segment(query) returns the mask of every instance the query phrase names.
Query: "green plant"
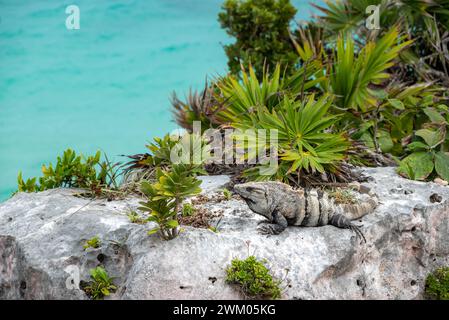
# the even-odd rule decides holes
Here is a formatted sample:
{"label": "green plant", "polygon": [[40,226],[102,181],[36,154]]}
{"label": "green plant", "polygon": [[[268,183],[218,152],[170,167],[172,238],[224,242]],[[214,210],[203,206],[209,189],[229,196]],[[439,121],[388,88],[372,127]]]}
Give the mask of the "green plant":
{"label": "green plant", "polygon": [[115,291],[118,288],[113,284],[113,280],[109,276],[104,268],[99,266],[90,270],[90,274],[93,281],[91,281],[88,285],[83,288],[84,290],[92,299],[97,300],[103,299],[105,296],[109,296],[111,292]]}
{"label": "green plant", "polygon": [[223,28],[225,28],[228,34],[236,39],[235,43],[231,44],[225,46],[225,51],[228,57],[228,65],[230,70],[234,75],[238,75],[241,70],[241,64],[247,69],[251,64],[260,78],[262,76],[264,68],[267,67],[272,70],[278,62],[293,68],[297,62],[297,57],[294,52],[292,43],[289,36],[289,26],[296,13],[296,9],[291,4],[289,0],[226,0],[222,7],[223,11],[219,15],[219,20]]}
{"label": "green plant", "polygon": [[25,183],[22,177],[22,173],[19,171],[18,180],[18,187],[19,191],[24,191],[28,192],[39,191],[61,187],[69,187],[89,189],[95,195],[100,195],[104,189],[109,189],[114,190],[118,189],[118,164],[112,164],[105,155],[105,161],[100,162],[101,152],[99,151],[93,156],[89,156],[86,158],[82,155],[76,155],[75,150],[67,149],[62,156],[58,156],[55,167],[51,164],[42,166],[42,175],[39,179],[39,183],[36,183],[37,178],[28,179]]}
{"label": "green plant", "polygon": [[243,293],[254,298],[263,298],[267,297],[273,299],[278,299],[281,295],[280,282],[273,279],[268,269],[264,264],[267,261],[259,261],[254,256],[249,256],[246,260],[233,259],[230,266],[226,270],[227,275],[226,280],[229,284],[230,283],[239,285]]}
{"label": "green plant", "polygon": [[221,79],[216,83],[221,95],[226,102],[225,106],[218,112],[217,117],[221,123],[229,123],[245,121],[247,122],[252,120],[252,114],[256,112],[258,108],[265,107],[270,111],[278,107],[285,96],[295,99],[298,97],[303,98],[304,91],[311,89],[324,79],[322,75],[322,65],[319,60],[315,60],[299,68],[290,77],[281,77],[281,67],[278,63],[271,74],[265,70],[261,76],[257,76],[254,69],[250,65],[249,69],[243,69],[241,75],[242,79],[241,81],[232,75]]}
{"label": "green plant", "polygon": [[[265,170],[264,175],[259,175],[259,170],[263,169],[264,165],[258,165],[246,171],[246,175],[251,178],[257,180],[273,178],[290,182],[298,180],[302,173],[329,172],[336,172],[340,163],[345,157],[345,153],[350,145],[343,135],[329,132],[331,128],[339,118],[328,113],[332,100],[329,96],[323,96],[315,102],[314,94],[310,96],[306,102],[292,101],[286,98],[279,108],[270,112],[265,107],[261,108],[254,114],[252,123],[234,123],[236,127],[242,130],[251,129],[253,123],[256,129],[278,130],[278,150],[280,162],[276,171],[270,172]],[[244,142],[245,135],[241,136],[237,135],[238,141]],[[297,179],[292,179],[294,174]]]}
{"label": "green plant", "polygon": [[149,199],[144,202],[140,202],[141,206],[139,210],[149,213],[148,221],[157,223],[157,227],[152,229],[147,233],[150,235],[158,232],[164,240],[171,240],[178,236],[179,232],[179,223],[177,219],[177,213],[175,209],[175,203],[167,198],[162,198],[158,196],[158,193],[154,186],[144,180],[141,184],[141,192]]}
{"label": "green plant", "polygon": [[337,107],[345,110],[349,109],[360,110],[364,112],[378,105],[378,93],[379,89],[375,90],[372,86],[381,84],[384,80],[389,78],[389,74],[385,71],[393,65],[393,61],[398,55],[403,48],[411,43],[410,41],[401,41],[397,27],[392,29],[376,42],[372,41],[368,42],[356,56],[354,45],[354,40],[349,36],[344,37],[340,36],[337,41],[337,46],[335,59],[331,64],[331,71],[328,84],[323,85],[324,88],[329,87],[336,96],[335,103]]}
{"label": "green plant", "polygon": [[186,217],[187,216],[192,216],[195,212],[195,208],[189,203],[184,203],[182,209],[182,216]]}
{"label": "green plant", "polygon": [[[397,1],[393,0],[345,0],[333,1],[325,0],[326,6],[321,7],[315,5],[322,13],[316,23],[325,29],[326,37],[329,41],[342,32],[356,34],[358,43],[362,46],[378,34],[383,35],[397,25],[403,30],[408,40],[416,40],[409,50],[404,51],[401,55],[400,76],[402,81],[407,80],[417,81],[420,77],[427,81],[439,81],[449,85],[449,57],[447,53],[447,44],[449,40],[449,9],[449,0],[420,1],[414,0]],[[366,8],[370,5],[379,5],[380,18],[379,23],[380,29],[377,33],[367,29],[365,25],[367,17]]]}
{"label": "green plant", "polygon": [[224,104],[225,102],[218,98],[216,94],[217,88],[214,82],[210,85],[206,82],[205,88],[200,93],[196,91],[194,92],[190,91],[185,102],[179,99],[175,93],[173,93],[171,101],[172,109],[176,123],[189,132],[193,132],[193,121],[200,121],[202,131],[211,128],[217,127],[220,123],[217,118],[217,113],[224,108]]}
{"label": "green plant", "polygon": [[[187,171],[191,175],[206,174],[204,168],[204,164],[208,157],[209,148],[206,142],[197,134],[189,134],[187,133],[181,136],[175,135],[165,135],[163,138],[155,137],[153,142],[146,146],[150,153],[132,155],[127,157],[133,160],[127,162],[125,171],[128,172],[135,170],[142,170],[147,172],[146,179],[153,178],[157,168],[168,170],[172,167],[172,156],[178,156],[178,153],[182,153],[178,160],[183,164],[183,169]],[[196,157],[200,157],[199,161]]]}
{"label": "green plant", "polygon": [[154,185],[154,187],[157,192],[159,198],[173,199],[175,205],[175,209],[178,213],[182,200],[189,196],[197,194],[201,192],[201,181],[190,175],[190,173],[188,165],[174,165],[171,169],[171,171],[157,170],[157,181]]}
{"label": "green plant", "polygon": [[425,293],[427,297],[431,299],[444,300],[449,300],[449,267],[443,267],[438,269],[433,273],[429,274],[426,279],[425,288]]}
{"label": "green plant", "polygon": [[157,223],[157,227],[149,231],[149,235],[158,232],[164,240],[170,240],[176,237],[179,232],[179,228],[178,215],[181,202],[187,197],[201,192],[200,186],[201,181],[190,175],[190,173],[184,165],[174,165],[171,171],[165,171],[158,169],[156,175],[157,181],[153,184],[146,181],[142,181],[140,190],[146,196],[148,200],[144,202],[140,202],[141,206],[139,209],[150,214],[148,220]]}
{"label": "green plant", "polygon": [[92,238],[88,240],[87,240],[83,247],[85,250],[89,248],[99,248],[101,245],[101,241],[98,236],[96,236]]}
{"label": "green plant", "polygon": [[231,200],[232,198],[232,193],[226,188],[225,188],[221,191],[223,191],[223,195],[226,200]]}
{"label": "green plant", "polygon": [[39,191],[40,188],[39,187],[36,183],[36,177],[32,178],[29,178],[25,181],[24,181],[22,176],[22,172],[20,171],[18,175],[17,182],[18,180],[18,192],[35,192]]}
{"label": "green plant", "polygon": [[148,223],[147,222],[148,220],[141,217],[137,212],[132,210],[127,215],[131,223],[142,224]]}
{"label": "green plant", "polygon": [[444,180],[449,181],[449,154],[438,148],[443,145],[446,138],[446,126],[436,126],[431,124],[415,132],[417,139],[408,145],[407,148],[412,153],[402,160],[398,169],[398,172],[408,178],[419,180],[425,180],[434,173],[438,175]]}
{"label": "green plant", "polygon": [[242,81],[232,75],[221,79],[217,85],[221,94],[228,102],[226,106],[218,115],[222,122],[235,122],[239,120],[251,120],[251,114],[256,110],[254,109],[264,106],[270,110],[279,104],[280,97],[282,97],[283,87],[280,76],[280,65],[277,65],[272,74],[265,73],[259,78],[252,67],[249,67],[249,71],[242,70]]}

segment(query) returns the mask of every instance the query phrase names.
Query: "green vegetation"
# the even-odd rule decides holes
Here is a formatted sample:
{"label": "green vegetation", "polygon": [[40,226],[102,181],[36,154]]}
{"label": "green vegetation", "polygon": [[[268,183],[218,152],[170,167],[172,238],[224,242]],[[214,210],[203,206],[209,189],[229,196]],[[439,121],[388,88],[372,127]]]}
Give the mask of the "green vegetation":
{"label": "green vegetation", "polygon": [[[395,26],[399,25],[405,36],[415,42],[410,48],[402,53],[398,70],[402,81],[411,81],[415,82],[421,79],[428,81],[437,81],[449,86],[449,55],[447,55],[447,46],[449,26],[449,2],[445,0],[419,1],[409,0],[405,1],[385,0],[364,1],[356,0],[346,0],[332,1],[326,0],[326,6],[319,8],[322,14],[317,21],[312,23],[317,25],[324,29],[323,34],[330,41],[341,33],[350,33],[358,35],[359,43],[362,44],[371,38],[382,35]],[[365,11],[368,5],[379,5],[380,21],[380,31],[372,32],[365,27],[367,15]]]}
{"label": "green vegetation", "polygon": [[231,191],[230,191],[226,188],[224,188],[223,191],[223,195],[225,199],[229,201],[230,200],[232,199],[232,195]]}
{"label": "green vegetation", "polygon": [[241,69],[241,64],[247,69],[251,64],[260,78],[266,65],[271,71],[278,62],[291,67],[295,65],[298,59],[293,50],[293,46],[289,39],[289,25],[296,13],[296,9],[292,6],[288,0],[250,0],[246,1],[236,0],[226,0],[222,7],[223,11],[219,15],[219,20],[223,28],[225,28],[228,34],[236,39],[235,43],[225,46],[225,51],[228,57],[228,65],[231,73],[238,75]]}
{"label": "green vegetation", "polygon": [[127,215],[131,223],[141,224],[145,224],[149,221],[148,220],[141,217],[137,212],[132,210]]}
{"label": "green vegetation", "polygon": [[85,245],[83,247],[85,250],[89,248],[99,248],[101,245],[101,241],[98,236],[96,236],[86,241]]}
{"label": "green vegetation", "polygon": [[195,213],[195,209],[191,204],[187,203],[184,203],[182,209],[182,216],[186,217],[187,216],[191,216]]}
{"label": "green vegetation", "polygon": [[[348,179],[346,163],[361,165],[390,165],[397,162],[399,174],[412,179],[425,180],[437,178],[449,180],[449,129],[449,58],[447,54],[449,13],[447,0],[438,0],[425,2],[382,0],[372,2],[349,0],[327,1],[327,7],[319,8],[321,16],[293,30],[292,23],[294,12],[289,1],[263,0],[225,1],[219,19],[230,34],[238,40],[227,48],[231,74],[217,78],[206,87],[210,89],[195,104],[188,101],[176,110],[178,123],[187,129],[192,128],[188,119],[194,118],[208,127],[241,129],[234,137],[239,145],[249,151],[259,147],[258,141],[268,138],[248,135],[244,130],[253,129],[277,129],[279,134],[279,166],[275,172],[269,172],[265,165],[248,165],[243,175],[250,180],[275,179],[295,184],[333,180],[344,182]],[[368,4],[380,4],[380,30],[368,30],[365,25],[368,15],[365,11]],[[245,160],[252,160],[255,154],[247,154]],[[271,42],[274,33],[276,40]]]}
{"label": "green vegetation", "polygon": [[426,279],[425,289],[425,293],[427,297],[431,299],[444,300],[449,300],[449,267],[443,267],[438,269],[433,273],[429,274]]}
{"label": "green vegetation", "polygon": [[[139,170],[144,173],[141,179],[149,180],[154,179],[157,169],[170,170],[172,166],[171,156],[172,152],[174,155],[181,154],[177,160],[184,165],[182,169],[192,175],[206,174],[203,164],[207,159],[209,150],[207,145],[198,135],[192,134],[185,134],[181,136],[172,136],[167,134],[163,138],[155,137],[154,142],[146,146],[150,153],[140,154],[128,156],[131,160],[126,165],[125,171],[128,172]],[[195,158],[200,156],[200,159]]]}
{"label": "green vegetation", "polygon": [[165,171],[158,168],[156,172],[156,182],[152,184],[147,181],[142,181],[140,190],[146,196],[147,201],[141,203],[140,210],[149,213],[148,221],[156,222],[159,226],[149,231],[149,235],[158,232],[164,240],[170,240],[176,237],[179,233],[179,227],[178,216],[180,209],[180,205],[186,197],[200,193],[201,191],[200,187],[201,181],[192,176],[188,166],[184,165],[172,165],[172,171]]}
{"label": "green vegetation", "polygon": [[233,259],[230,266],[226,270],[227,273],[226,282],[239,285],[243,293],[244,294],[253,298],[265,298],[278,299],[281,295],[280,282],[273,279],[268,269],[264,264],[267,261],[259,261],[254,256],[249,256],[246,260]]}
{"label": "green vegetation", "polygon": [[[332,133],[328,131],[336,122],[338,117],[327,113],[332,101],[325,94],[316,102],[312,93],[305,102],[290,100],[286,98],[281,102],[277,109],[270,112],[265,108],[252,115],[253,119],[252,123],[255,128],[260,129],[278,130],[278,138],[280,163],[277,171],[271,173],[265,170],[265,175],[259,175],[259,165],[247,171],[246,176],[256,180],[266,179],[274,177],[278,180],[291,181],[299,178],[302,172],[336,172],[338,163],[344,159],[349,146],[347,139],[341,134]],[[243,122],[234,124],[238,129],[249,129],[249,124]]]}
{"label": "green vegetation", "polygon": [[92,281],[88,285],[83,288],[86,293],[94,300],[102,300],[105,296],[109,296],[111,292],[115,291],[117,288],[113,283],[112,278],[110,278],[105,269],[99,266],[95,268],[90,270]]}
{"label": "green vegetation", "polygon": [[[81,188],[89,190],[93,195],[98,196],[103,194],[104,192],[118,189],[118,164],[112,164],[105,155],[104,162],[100,162],[101,154],[100,150],[93,156],[84,157],[83,155],[76,155],[75,150],[67,149],[62,156],[58,156],[55,168],[52,164],[42,166],[42,175],[39,179],[35,178],[28,179],[24,182],[21,171],[18,175],[18,192],[33,192],[62,187],[73,188]],[[36,182],[38,179],[39,183]]]}

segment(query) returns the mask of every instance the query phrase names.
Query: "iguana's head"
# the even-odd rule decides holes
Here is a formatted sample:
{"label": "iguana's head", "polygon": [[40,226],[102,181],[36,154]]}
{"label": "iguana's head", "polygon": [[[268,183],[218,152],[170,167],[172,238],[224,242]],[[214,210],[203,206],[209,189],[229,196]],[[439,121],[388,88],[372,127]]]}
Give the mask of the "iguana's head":
{"label": "iguana's head", "polygon": [[252,182],[240,184],[234,186],[234,191],[242,197],[247,203],[251,210],[271,220],[271,199],[268,192],[266,185],[264,183]]}

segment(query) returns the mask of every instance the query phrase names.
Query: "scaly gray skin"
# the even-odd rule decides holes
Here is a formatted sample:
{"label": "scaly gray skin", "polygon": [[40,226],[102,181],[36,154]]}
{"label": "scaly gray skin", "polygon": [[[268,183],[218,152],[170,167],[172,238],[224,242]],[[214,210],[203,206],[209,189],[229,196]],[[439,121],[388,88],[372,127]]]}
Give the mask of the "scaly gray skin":
{"label": "scaly gray skin", "polygon": [[372,195],[359,193],[357,204],[338,204],[324,191],[317,189],[293,189],[289,185],[279,182],[251,182],[249,183],[235,185],[234,189],[246,202],[251,210],[267,218],[269,222],[263,222],[259,224],[258,231],[264,234],[278,234],[285,230],[288,225],[297,226],[305,226],[309,227],[322,226],[330,224],[340,228],[347,228],[353,230],[359,236],[366,240],[358,227],[351,223],[351,220],[358,219],[365,215],[374,211],[378,204],[377,198]]}

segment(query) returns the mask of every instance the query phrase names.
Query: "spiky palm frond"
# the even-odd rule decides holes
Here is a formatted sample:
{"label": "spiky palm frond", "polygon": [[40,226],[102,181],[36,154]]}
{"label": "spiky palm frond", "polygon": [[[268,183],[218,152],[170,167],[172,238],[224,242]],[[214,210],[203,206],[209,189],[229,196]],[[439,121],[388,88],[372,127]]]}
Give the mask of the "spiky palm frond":
{"label": "spiky palm frond", "polygon": [[265,106],[270,109],[279,103],[279,98],[283,93],[283,83],[281,79],[281,70],[280,65],[277,65],[272,75],[265,71],[260,82],[254,70],[251,66],[248,72],[242,67],[242,80],[240,81],[234,76],[230,75],[224,78],[217,84],[223,97],[228,101],[227,107],[219,113],[219,117],[224,121],[233,122],[241,120],[251,120],[250,114],[258,107]]}
{"label": "spiky palm frond", "polygon": [[224,107],[224,101],[217,100],[215,94],[216,86],[214,82],[210,85],[206,82],[204,89],[200,92],[190,90],[185,102],[179,99],[175,92],[173,94],[171,100],[172,110],[176,123],[185,129],[191,132],[193,128],[193,121],[201,121],[203,131],[209,128],[216,127],[219,123],[216,117],[217,113]]}
{"label": "spiky palm frond", "polygon": [[[345,153],[349,147],[349,143],[342,135],[329,132],[329,130],[337,120],[337,116],[328,114],[332,99],[326,95],[315,101],[313,94],[306,101],[302,102],[284,98],[280,106],[270,111],[267,107],[261,107],[251,116],[252,120],[245,123],[234,123],[235,126],[245,132],[242,136],[236,135],[237,140],[241,143],[240,147],[244,147],[245,138],[248,138],[248,149],[260,149],[260,145],[251,145],[255,140],[248,136],[247,129],[264,129],[270,132],[276,129],[278,141],[278,154],[280,161],[278,168],[272,172],[264,171],[265,178],[275,177],[285,175],[285,179],[289,179],[288,175],[301,173],[330,172],[334,171],[345,157]],[[270,152],[271,145],[265,145],[266,151]],[[265,170],[264,165],[255,168]],[[251,168],[250,172],[256,170]]]}
{"label": "spiky palm frond", "polygon": [[337,43],[336,56],[331,67],[331,73],[329,77],[330,88],[336,96],[336,105],[342,109],[350,109],[366,111],[371,106],[375,106],[377,102],[375,90],[371,88],[371,85],[380,85],[384,80],[389,78],[389,74],[385,71],[394,65],[394,60],[402,49],[411,43],[411,41],[404,41],[399,35],[398,28],[393,28],[386,34],[376,42],[370,42],[365,45],[358,55],[355,54],[354,42],[351,37],[339,37]]}

